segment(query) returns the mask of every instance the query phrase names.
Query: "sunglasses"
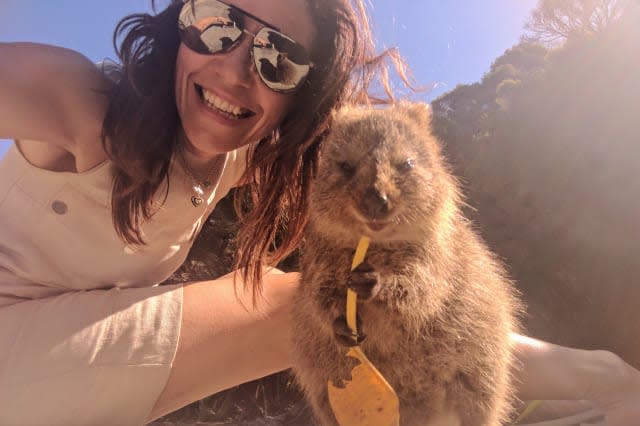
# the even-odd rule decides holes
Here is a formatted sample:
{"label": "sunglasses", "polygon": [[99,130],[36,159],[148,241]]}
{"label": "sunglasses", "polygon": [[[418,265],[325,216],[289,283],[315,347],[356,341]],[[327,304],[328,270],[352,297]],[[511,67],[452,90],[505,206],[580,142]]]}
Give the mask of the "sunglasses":
{"label": "sunglasses", "polygon": [[[265,85],[275,92],[286,93],[295,91],[303,84],[312,65],[307,51],[303,46],[257,17],[234,6],[229,5],[218,0],[185,0],[179,15],[179,32],[183,44],[198,54],[213,54],[227,52],[237,46],[245,34],[253,38],[253,43],[250,51],[258,75]],[[251,19],[261,24],[262,28],[255,34],[244,28],[246,19]]]}

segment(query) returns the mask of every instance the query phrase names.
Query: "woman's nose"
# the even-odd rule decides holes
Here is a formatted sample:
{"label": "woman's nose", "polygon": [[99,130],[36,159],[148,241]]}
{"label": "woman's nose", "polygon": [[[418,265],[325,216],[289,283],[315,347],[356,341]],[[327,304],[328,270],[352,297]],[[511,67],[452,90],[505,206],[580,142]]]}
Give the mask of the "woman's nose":
{"label": "woman's nose", "polygon": [[256,75],[250,50],[253,44],[253,38],[245,33],[239,43],[229,50],[220,54],[223,60],[219,72],[225,83],[238,86],[249,87],[253,84]]}

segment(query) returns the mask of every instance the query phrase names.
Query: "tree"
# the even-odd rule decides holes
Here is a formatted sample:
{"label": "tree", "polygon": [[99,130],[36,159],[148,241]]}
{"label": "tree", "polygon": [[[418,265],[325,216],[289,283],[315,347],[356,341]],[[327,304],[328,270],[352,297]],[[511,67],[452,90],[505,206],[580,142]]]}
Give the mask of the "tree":
{"label": "tree", "polygon": [[614,22],[620,19],[626,11],[638,6],[638,0],[540,0],[525,26],[528,34],[523,37],[526,41],[536,42],[551,45],[557,44],[573,38],[590,36],[601,32]]}

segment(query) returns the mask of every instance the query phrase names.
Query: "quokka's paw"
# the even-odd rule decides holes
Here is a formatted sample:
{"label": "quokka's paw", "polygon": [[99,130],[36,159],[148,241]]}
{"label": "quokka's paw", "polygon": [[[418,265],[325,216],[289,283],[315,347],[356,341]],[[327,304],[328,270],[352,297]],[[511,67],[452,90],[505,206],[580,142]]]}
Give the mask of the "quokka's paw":
{"label": "quokka's paw", "polygon": [[347,286],[356,293],[361,300],[365,301],[375,297],[378,293],[380,288],[379,281],[379,275],[372,266],[368,262],[364,261],[351,272],[347,282]]}
{"label": "quokka's paw", "polygon": [[350,347],[357,346],[365,340],[366,336],[365,334],[361,332],[362,328],[362,323],[359,315],[356,315],[356,327],[359,332],[355,333],[352,332],[347,323],[345,315],[341,315],[334,320],[333,325],[333,329],[336,341],[343,346]]}

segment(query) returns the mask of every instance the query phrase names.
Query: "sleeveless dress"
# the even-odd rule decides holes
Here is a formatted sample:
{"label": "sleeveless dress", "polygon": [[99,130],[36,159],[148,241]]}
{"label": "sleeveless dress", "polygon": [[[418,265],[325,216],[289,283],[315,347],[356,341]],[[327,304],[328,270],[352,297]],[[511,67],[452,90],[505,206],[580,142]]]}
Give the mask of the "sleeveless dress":
{"label": "sleeveless dress", "polygon": [[240,179],[245,169],[246,147],[227,154],[216,173],[217,177],[203,196],[204,202],[195,208],[191,201],[192,183],[179,161],[171,161],[168,191],[166,184],[158,191],[155,214],[142,228],[147,246],[128,246],[117,235],[112,224],[110,201],[113,165],[107,161],[84,173],[52,172],[35,167],[26,160],[14,143],[0,163],[0,425],[142,425],[167,381],[178,342],[182,310],[182,287],[178,285],[158,286],[183,263],[196,236],[216,204]]}

